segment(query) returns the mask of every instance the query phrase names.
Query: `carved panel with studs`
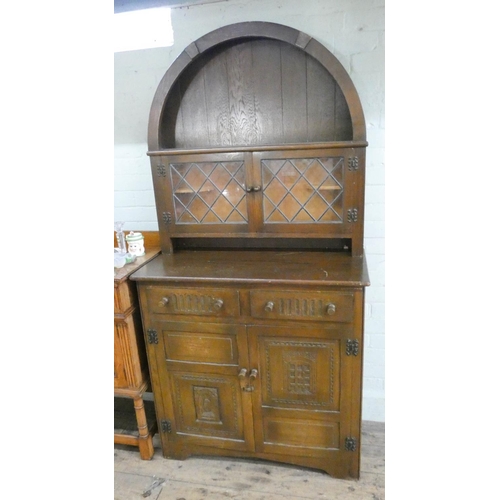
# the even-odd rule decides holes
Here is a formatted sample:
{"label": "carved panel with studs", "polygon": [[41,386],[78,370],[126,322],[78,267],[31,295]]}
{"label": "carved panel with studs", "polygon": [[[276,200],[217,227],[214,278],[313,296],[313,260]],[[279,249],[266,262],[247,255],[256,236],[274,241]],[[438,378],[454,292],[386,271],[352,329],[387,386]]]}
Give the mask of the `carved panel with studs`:
{"label": "carved panel with studs", "polygon": [[[339,341],[298,341],[267,338],[262,340],[262,346],[265,363],[265,370],[263,376],[263,403],[270,406],[290,405],[294,407],[313,408],[328,410],[338,410],[340,402],[340,385]],[[320,379],[327,383],[318,384]]]}

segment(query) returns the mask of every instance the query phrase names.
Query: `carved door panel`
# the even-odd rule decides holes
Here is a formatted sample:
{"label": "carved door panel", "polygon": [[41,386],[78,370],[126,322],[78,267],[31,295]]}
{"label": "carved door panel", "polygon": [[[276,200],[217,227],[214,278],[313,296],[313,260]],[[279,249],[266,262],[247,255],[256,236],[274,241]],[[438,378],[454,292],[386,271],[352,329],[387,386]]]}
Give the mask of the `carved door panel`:
{"label": "carved door panel", "polygon": [[281,327],[253,326],[248,329],[251,360],[258,372],[254,385],[253,402],[256,450],[260,452],[327,458],[334,461],[339,460],[344,452],[344,440],[349,435],[350,423],[350,404],[351,368],[349,362],[344,361],[345,338],[350,330],[350,326],[314,327],[307,325],[302,328],[294,327]]}
{"label": "carved door panel", "polygon": [[248,349],[244,327],[229,325],[202,323],[167,322],[157,321],[155,325],[158,345],[154,348],[158,374],[154,381],[162,394],[161,401],[157,402],[159,420],[166,419],[170,425],[170,432],[161,438],[168,440],[168,446],[181,447],[213,446],[236,450],[252,450],[254,446],[252,418],[251,395],[241,390],[240,367],[248,365]]}

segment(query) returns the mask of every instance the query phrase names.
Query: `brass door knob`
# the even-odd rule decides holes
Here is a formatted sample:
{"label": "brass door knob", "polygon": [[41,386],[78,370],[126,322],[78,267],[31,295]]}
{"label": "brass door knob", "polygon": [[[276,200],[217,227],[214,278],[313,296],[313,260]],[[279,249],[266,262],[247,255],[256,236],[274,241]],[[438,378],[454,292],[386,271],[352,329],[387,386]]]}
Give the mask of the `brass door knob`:
{"label": "brass door knob", "polygon": [[242,379],[245,378],[248,370],[244,368],[242,368],[239,373],[238,377]]}
{"label": "brass door knob", "polygon": [[258,374],[258,370],[254,368],[255,369],[252,369],[249,377],[251,381],[255,380],[257,378]]}

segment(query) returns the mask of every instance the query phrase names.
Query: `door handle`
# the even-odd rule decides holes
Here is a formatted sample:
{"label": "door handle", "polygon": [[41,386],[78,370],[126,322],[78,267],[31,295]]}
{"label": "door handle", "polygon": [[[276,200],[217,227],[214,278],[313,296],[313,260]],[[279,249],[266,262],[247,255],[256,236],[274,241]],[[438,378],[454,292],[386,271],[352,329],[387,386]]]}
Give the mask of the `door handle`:
{"label": "door handle", "polygon": [[[255,388],[252,384],[253,381],[255,381],[258,375],[258,370],[254,368],[255,369],[252,369],[249,376],[250,384],[246,385],[247,386],[242,386],[242,390],[246,392],[252,392],[256,389]],[[238,376],[242,382],[244,382],[243,381],[247,375],[248,371],[248,370],[244,368],[242,369],[241,369]]]}

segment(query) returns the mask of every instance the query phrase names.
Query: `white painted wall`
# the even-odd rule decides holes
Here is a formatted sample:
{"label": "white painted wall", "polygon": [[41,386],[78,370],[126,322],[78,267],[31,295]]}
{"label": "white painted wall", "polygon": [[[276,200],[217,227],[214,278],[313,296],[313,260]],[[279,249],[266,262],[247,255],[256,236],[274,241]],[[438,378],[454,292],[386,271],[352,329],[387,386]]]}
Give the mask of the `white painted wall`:
{"label": "white painted wall", "polygon": [[384,195],[385,111],[384,55],[385,15],[384,0],[241,0],[229,1],[172,9],[172,23],[175,44],[171,47],[115,53],[115,220],[126,221],[125,229],[158,230],[150,165],[147,155],[147,126],[151,102],[160,80],[173,61],[189,44],[205,34],[224,25],[246,21],[267,21],[287,25],[309,34],[332,52],[345,67],[358,91],[365,114],[368,141],[365,228],[365,249],[367,256],[371,285],[367,290],[365,329],[363,416],[364,420],[385,421],[385,266]]}

